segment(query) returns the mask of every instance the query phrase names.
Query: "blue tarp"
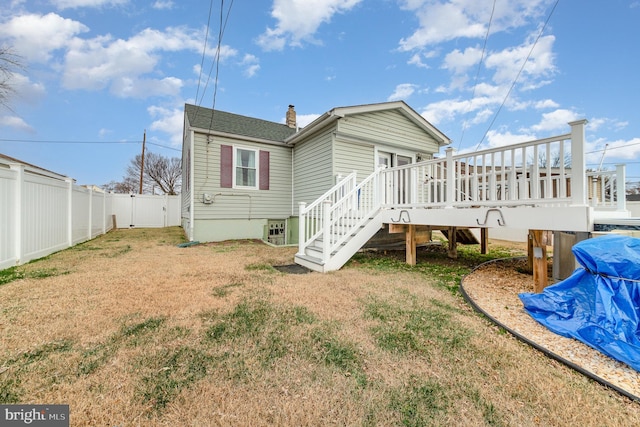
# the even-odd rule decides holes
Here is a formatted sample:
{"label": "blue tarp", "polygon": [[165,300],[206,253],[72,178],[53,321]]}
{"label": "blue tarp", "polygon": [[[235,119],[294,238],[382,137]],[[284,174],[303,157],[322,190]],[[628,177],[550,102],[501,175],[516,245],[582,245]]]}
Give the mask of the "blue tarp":
{"label": "blue tarp", "polygon": [[575,245],[572,250],[580,266],[570,277],[554,285],[548,287],[540,294],[524,293],[519,294],[525,309],[534,319],[554,332],[563,336],[577,339],[611,357],[627,364],[640,372],[640,239],[616,235],[609,235],[583,241]]}

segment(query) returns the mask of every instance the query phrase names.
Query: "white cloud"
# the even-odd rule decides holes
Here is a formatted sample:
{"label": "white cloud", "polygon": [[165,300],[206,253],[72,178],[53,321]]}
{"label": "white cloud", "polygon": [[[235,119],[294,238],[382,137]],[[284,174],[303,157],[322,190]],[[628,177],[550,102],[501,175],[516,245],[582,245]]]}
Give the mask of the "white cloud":
{"label": "white cloud", "polygon": [[0,117],[0,128],[5,127],[24,132],[29,133],[35,133],[34,128],[27,123],[21,118],[13,115],[5,115]]}
{"label": "white cloud", "polygon": [[488,22],[488,19],[479,21],[477,5],[483,2],[470,2],[468,10],[452,2],[410,2],[406,1],[406,8],[415,11],[421,26],[410,36],[399,41],[401,51],[407,51],[462,37],[473,38],[481,38],[486,32],[484,22]]}
{"label": "white cloud", "polygon": [[[311,123],[319,117],[322,115],[318,114],[308,114],[304,115],[300,114],[297,114],[296,117],[297,126],[301,128],[306,126]],[[285,123],[285,119],[282,119],[281,123]]]}
{"label": "white cloud", "polygon": [[605,117],[600,118],[590,118],[587,125],[587,129],[590,131],[595,131],[603,127],[610,130],[614,131],[618,131],[623,129],[628,126],[629,123],[625,121],[621,121],[617,119],[613,119]]}
{"label": "white cloud", "polygon": [[151,106],[147,108],[147,110],[151,117],[155,119],[152,123],[150,127],[151,130],[164,132],[169,135],[171,144],[175,146],[181,146],[183,137],[182,133],[184,121],[184,113],[182,108],[175,108],[171,109],[158,106]]}
{"label": "white cloud", "polygon": [[77,8],[86,7],[90,7],[115,6],[125,4],[130,0],[50,0],[51,3],[59,9]]}
{"label": "white cloud", "polygon": [[113,80],[110,90],[114,95],[125,98],[129,97],[136,98],[146,98],[152,96],[169,96],[174,97],[178,96],[183,85],[182,80],[174,77],[168,77],[161,79],[141,79],[124,77]]}
{"label": "white cloud", "polygon": [[498,84],[511,84],[514,80],[522,67],[525,60],[529,57],[520,76],[518,81],[521,85],[528,79],[536,79],[547,76],[552,75],[556,69],[554,64],[553,45],[555,40],[554,36],[549,35],[540,38],[533,49],[533,40],[519,46],[514,47],[510,47],[498,52],[490,52],[485,61],[485,66],[489,69],[495,70],[492,80]]}
{"label": "white cloud", "polygon": [[88,27],[77,21],[62,17],[54,13],[50,13],[45,15],[27,14],[14,17],[0,26],[0,38],[9,39],[16,52],[31,62],[47,62],[51,57],[53,51],[66,48],[76,35],[89,31]]}
{"label": "white cloud", "polygon": [[250,78],[254,76],[260,69],[259,60],[256,56],[249,54],[245,54],[240,64],[244,69],[244,75]]}
{"label": "white cloud", "polygon": [[[634,138],[630,140],[618,140],[606,142],[607,146],[607,150],[605,154],[605,159],[613,159],[636,160],[640,157],[640,138]],[[598,153],[598,160],[602,157],[602,153]],[[599,143],[604,148],[603,140]]]}
{"label": "white cloud", "polygon": [[556,102],[550,99],[547,99],[535,102],[534,107],[537,109],[558,108],[559,104]]}
{"label": "white cloud", "polygon": [[256,41],[264,50],[282,50],[286,46],[300,46],[303,41],[317,43],[313,36],[321,24],[330,21],[334,14],[348,12],[363,0],[315,0],[311,1],[305,0],[274,0],[271,16],[277,20],[276,28],[267,28],[264,33],[260,35]]}
{"label": "white cloud", "polygon": [[422,116],[435,125],[456,120],[459,115],[466,116],[475,112],[475,115],[466,120],[466,124],[477,124],[486,121],[493,113],[492,106],[496,106],[500,103],[496,98],[484,96],[476,96],[475,98],[466,100],[452,99],[447,99],[429,104],[423,109]]}
{"label": "white cloud", "polygon": [[[491,14],[491,7],[489,2],[480,2],[476,0],[452,0],[448,1],[426,0],[405,0],[401,3],[403,8],[415,13],[419,21],[419,27],[409,36],[400,40],[399,44],[400,50],[407,51],[418,49],[459,38],[484,39]],[[519,27],[542,15],[553,0],[511,0],[496,3],[491,26],[492,33],[503,31]]]}
{"label": "white cloud", "polygon": [[451,71],[456,74],[466,73],[470,68],[475,66],[480,60],[482,56],[482,50],[475,47],[468,47],[462,53],[460,50],[456,49],[445,56],[443,67],[444,68]]}
{"label": "white cloud", "polygon": [[405,100],[409,98],[416,90],[418,86],[414,84],[404,83],[405,84],[400,84],[395,87],[394,93],[390,95],[387,99],[388,101]]}
{"label": "white cloud", "polygon": [[557,109],[548,113],[544,113],[541,120],[538,124],[531,126],[531,130],[538,132],[561,131],[568,131],[568,123],[580,119],[579,115],[574,111],[566,109]]}
{"label": "white cloud", "polygon": [[14,101],[33,105],[37,103],[46,96],[46,88],[42,83],[36,82],[32,82],[29,77],[18,73],[14,73],[11,80],[11,85],[15,91],[15,97]]}
{"label": "white cloud", "polygon": [[164,9],[172,9],[174,6],[174,2],[170,0],[156,0],[152,6],[155,9],[163,10]]}
{"label": "white cloud", "polygon": [[[182,84],[181,80],[175,77],[151,78],[145,76],[156,71],[163,52],[175,52],[186,50],[201,53],[204,32],[181,27],[170,27],[162,31],[148,28],[126,40],[122,39],[114,39],[110,36],[101,36],[86,40],[76,38],[70,42],[64,65],[63,84],[67,89],[101,90],[107,87],[117,96],[125,97],[129,96],[140,97],[158,95],[176,96]],[[236,51],[226,46],[221,46],[220,61],[236,55]]]}
{"label": "white cloud", "polygon": [[412,55],[410,59],[407,62],[407,64],[416,66],[419,68],[423,68],[428,69],[429,67],[428,63],[423,62],[423,55],[417,53],[413,55]]}
{"label": "white cloud", "polygon": [[535,140],[537,138],[534,134],[526,132],[518,133],[513,133],[507,130],[499,131],[491,130],[487,132],[485,140],[478,148],[480,150],[507,146],[523,142]]}

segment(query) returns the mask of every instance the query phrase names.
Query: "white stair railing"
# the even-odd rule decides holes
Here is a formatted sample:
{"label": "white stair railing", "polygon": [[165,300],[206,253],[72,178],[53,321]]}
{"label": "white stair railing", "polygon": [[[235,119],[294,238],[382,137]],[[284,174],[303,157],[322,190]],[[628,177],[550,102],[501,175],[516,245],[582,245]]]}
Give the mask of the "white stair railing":
{"label": "white stair railing", "polygon": [[356,185],[356,181],[357,175],[355,171],[341,180],[333,187],[326,192],[312,203],[307,206],[304,202],[299,202],[299,246],[298,255],[303,255],[305,252],[305,248],[315,241],[322,233],[325,222],[325,210],[323,202],[327,201],[331,203],[335,203],[344,198]]}
{"label": "white stair railing", "polygon": [[[322,262],[328,261],[332,253],[338,249],[352,235],[356,233],[358,229],[370,219],[371,215],[380,208],[381,190],[379,179],[380,169],[370,175],[357,185],[353,185],[350,190],[343,180],[329,192],[308,206],[303,203],[300,204],[300,234],[298,256],[304,256],[307,247],[319,241],[322,241]],[[343,197],[330,197],[337,192]]]}

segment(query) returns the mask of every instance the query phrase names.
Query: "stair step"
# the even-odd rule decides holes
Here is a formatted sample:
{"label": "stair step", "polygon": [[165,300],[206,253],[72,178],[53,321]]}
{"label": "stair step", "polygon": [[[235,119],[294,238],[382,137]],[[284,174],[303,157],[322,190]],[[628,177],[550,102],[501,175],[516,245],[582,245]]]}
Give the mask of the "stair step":
{"label": "stair step", "polygon": [[319,265],[323,265],[324,263],[324,261],[320,258],[316,257],[306,254],[301,255],[297,254],[296,257],[299,258],[315,263]]}

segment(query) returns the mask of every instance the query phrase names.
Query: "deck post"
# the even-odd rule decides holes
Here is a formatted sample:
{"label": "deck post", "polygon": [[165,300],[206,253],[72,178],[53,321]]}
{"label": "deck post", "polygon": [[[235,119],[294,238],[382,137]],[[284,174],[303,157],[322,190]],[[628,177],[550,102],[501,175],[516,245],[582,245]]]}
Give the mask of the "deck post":
{"label": "deck post", "polygon": [[448,257],[452,259],[457,259],[457,227],[448,227]]}
{"label": "deck post", "polygon": [[533,266],[534,293],[540,293],[548,286],[547,265],[547,257],[546,246],[543,241],[543,230],[529,230],[529,234],[531,242],[532,253],[528,254],[531,260],[532,258]]}
{"label": "deck post", "polygon": [[587,120],[583,119],[567,123],[571,126],[571,195],[572,205],[577,206],[582,206],[586,205],[586,178],[585,141],[585,127]]}
{"label": "deck post", "polygon": [[626,172],[624,164],[616,165],[616,191],[617,211],[626,211]]}
{"label": "deck post", "polygon": [[406,250],[406,263],[412,266],[415,266],[417,261],[416,240],[416,224],[408,224],[406,228],[405,236]]}
{"label": "deck post", "polygon": [[454,199],[455,191],[455,167],[453,159],[453,148],[450,147],[445,150],[446,156],[446,193],[445,208],[453,208]]}
{"label": "deck post", "polygon": [[299,242],[298,247],[298,251],[297,255],[300,256],[304,255],[305,251],[305,243],[306,239],[305,235],[306,221],[306,217],[303,213],[306,207],[306,202],[299,202],[299,208],[298,213],[299,223],[298,238]]}
{"label": "deck post", "polygon": [[483,226],[480,230],[481,238],[481,243],[480,241],[481,247],[481,254],[487,254],[488,252],[488,228],[484,227]]}

